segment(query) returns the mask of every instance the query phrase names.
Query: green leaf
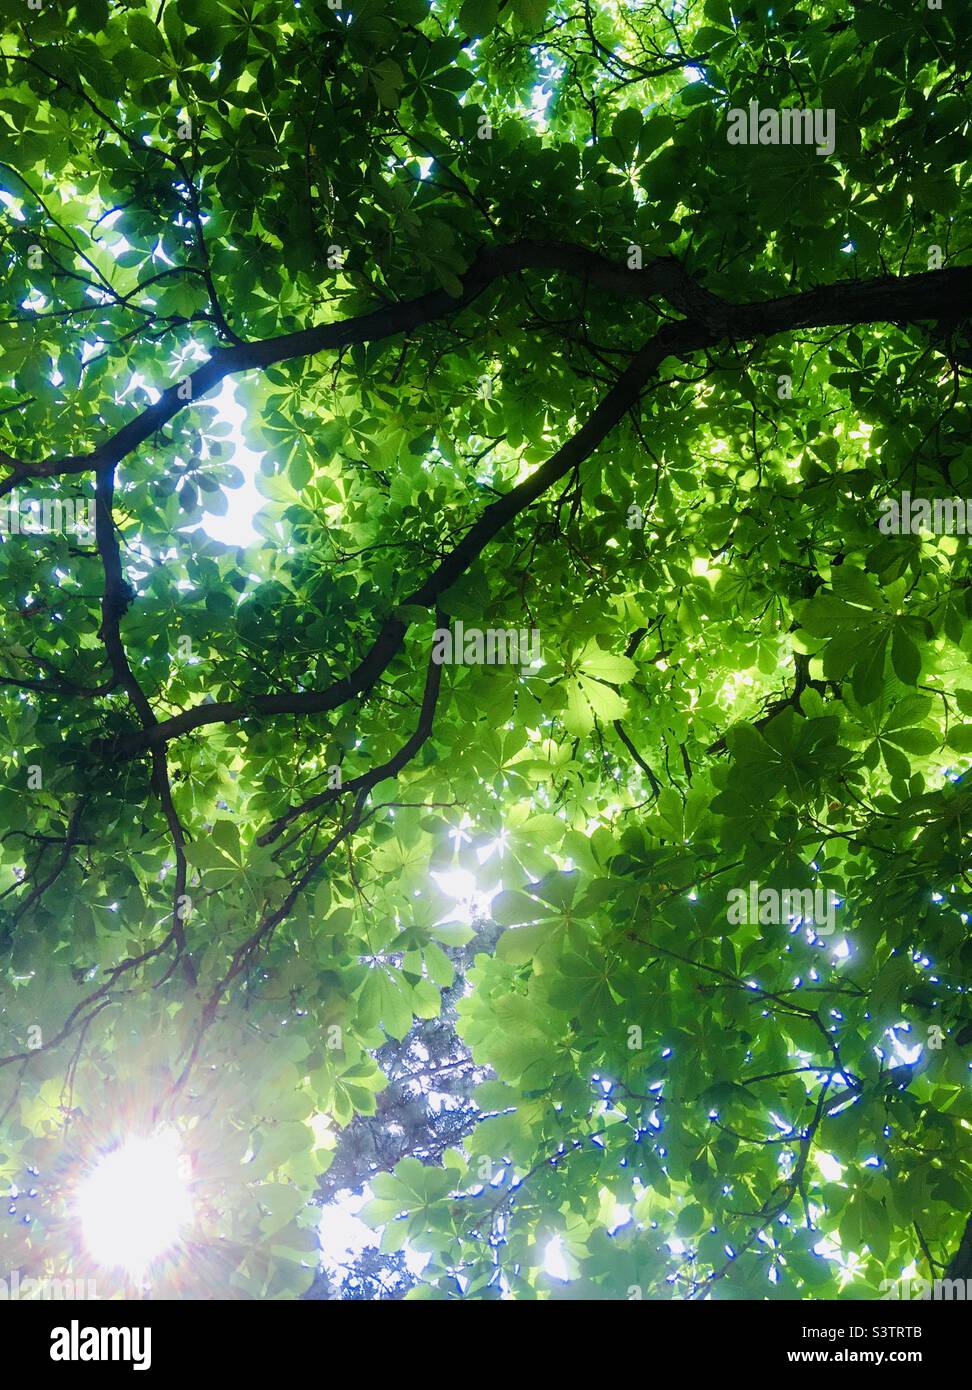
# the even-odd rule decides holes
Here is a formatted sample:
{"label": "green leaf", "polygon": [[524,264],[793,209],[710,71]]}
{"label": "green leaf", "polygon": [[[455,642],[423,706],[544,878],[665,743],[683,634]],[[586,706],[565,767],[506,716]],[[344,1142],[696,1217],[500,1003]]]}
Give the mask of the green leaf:
{"label": "green leaf", "polygon": [[888,642],[888,634],[884,633],[876,640],[871,641],[865,649],[865,653],[854,666],[852,684],[854,696],[861,704],[865,705],[877,700],[880,695],[884,676],[885,658]]}
{"label": "green leaf", "polygon": [[637,145],[642,128],[642,119],[641,112],[635,107],[628,107],[623,109],[615,116],[612,127],[612,134],[620,145],[625,154],[626,158],[630,159]]}
{"label": "green leaf", "polygon": [[891,659],[894,672],[902,682],[909,685],[916,685],[921,673],[921,655],[920,650],[901,626],[895,626],[893,633],[891,647]]}
{"label": "green leaf", "polygon": [[132,43],[149,55],[160,56],[165,52],[164,40],[158,28],[144,12],[133,10],[128,13],[126,20],[127,33]]}
{"label": "green leaf", "polygon": [[498,0],[463,0],[459,17],[460,25],[464,32],[473,37],[488,34],[495,25],[498,17]]}
{"label": "green leaf", "polygon": [[491,909],[494,921],[501,926],[514,926],[538,921],[550,916],[550,906],[517,890],[510,890],[499,893],[493,898]]}
{"label": "green leaf", "polygon": [[584,675],[618,684],[630,681],[637,674],[637,669],[633,661],[626,657],[600,649],[597,645],[592,643],[587,646],[579,657],[578,664]]}

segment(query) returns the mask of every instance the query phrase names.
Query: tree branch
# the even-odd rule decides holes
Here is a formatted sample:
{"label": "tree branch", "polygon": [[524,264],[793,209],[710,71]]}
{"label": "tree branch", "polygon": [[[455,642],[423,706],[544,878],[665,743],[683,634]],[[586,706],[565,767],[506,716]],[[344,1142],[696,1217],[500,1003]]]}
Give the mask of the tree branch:
{"label": "tree branch", "polygon": [[[582,427],[532,475],[492,504],[418,589],[402,601],[402,607],[430,608],[477,558],[503,527],[590,455],[637,402],[648,380],[669,357],[681,358],[729,339],[767,336],[797,328],[869,321],[914,322],[937,315],[972,314],[972,269],[968,268],[862,282],[846,281],[801,294],[741,306],[706,300],[703,315],[666,324],[643,346]],[[320,691],[295,692],[199,705],[158,723],[141,738],[121,740],[114,751],[126,757],[204,725],[272,714],[306,714],[333,710],[353,697],[367,694],[401,648],[409,623],[393,616],[388,618],[365,657],[350,674]],[[399,305],[367,317],[374,323],[400,311]],[[257,352],[267,347],[260,344],[230,352]]]}

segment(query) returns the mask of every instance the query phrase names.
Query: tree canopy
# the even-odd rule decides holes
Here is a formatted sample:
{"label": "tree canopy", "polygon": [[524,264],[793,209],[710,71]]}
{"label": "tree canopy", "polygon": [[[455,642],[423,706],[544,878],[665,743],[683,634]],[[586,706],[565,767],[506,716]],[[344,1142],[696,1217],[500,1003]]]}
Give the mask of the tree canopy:
{"label": "tree canopy", "polygon": [[[391,1264],[413,1256],[409,1298],[873,1298],[905,1272],[972,1274],[966,1224],[972,1211],[972,840],[972,574],[965,532],[880,525],[892,506],[965,498],[972,473],[969,77],[972,13],[956,0],[158,0],[1,0],[0,173],[3,225],[0,415],[0,720],[0,1180],[12,1193],[0,1226],[0,1266],[38,1273],[95,1268],[78,1232],[74,1196],[92,1165],[131,1135],[175,1134],[191,1189],[192,1222],[149,1274],[153,1291],[192,1297],[300,1297],[314,1282],[329,1166],[369,1197],[364,1213]],[[258,455],[256,540],[230,546],[207,533],[244,481],[213,394],[230,380],[245,411],[245,443]],[[537,635],[539,659],[436,658],[436,633]],[[436,1073],[457,1069],[455,1123],[427,1100],[440,1081],[400,1087],[422,1059]],[[798,140],[801,120],[761,124],[763,112],[824,113],[833,140]],[[457,913],[449,881],[476,882],[473,912]],[[126,1287],[126,1271],[96,1268],[100,1287]]]}

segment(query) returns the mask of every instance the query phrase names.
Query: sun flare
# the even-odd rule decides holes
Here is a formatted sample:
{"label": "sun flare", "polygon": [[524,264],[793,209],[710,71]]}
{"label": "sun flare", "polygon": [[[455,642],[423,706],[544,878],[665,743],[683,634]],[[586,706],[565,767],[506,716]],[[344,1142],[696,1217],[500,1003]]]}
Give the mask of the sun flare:
{"label": "sun flare", "polygon": [[103,1156],[81,1184],[76,1198],[83,1243],[88,1253],[102,1266],[122,1268],[133,1278],[143,1277],[150,1264],[173,1247],[191,1222],[192,1205],[188,1187],[188,1163],[180,1148],[178,1135],[166,1129],[155,1134],[133,1138]]}

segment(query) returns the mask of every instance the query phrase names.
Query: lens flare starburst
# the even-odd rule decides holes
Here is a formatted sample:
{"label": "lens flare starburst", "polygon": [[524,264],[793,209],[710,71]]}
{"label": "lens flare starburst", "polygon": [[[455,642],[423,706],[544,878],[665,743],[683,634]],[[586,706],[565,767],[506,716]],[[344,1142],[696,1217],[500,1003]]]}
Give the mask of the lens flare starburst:
{"label": "lens flare starburst", "polygon": [[152,1262],[173,1248],[192,1221],[192,1204],[188,1185],[189,1165],[176,1133],[167,1129],[151,1135],[132,1137],[103,1156],[79,1185],[76,1201],[83,1243],[88,1254],[102,1266],[123,1269],[133,1280],[142,1280]]}

